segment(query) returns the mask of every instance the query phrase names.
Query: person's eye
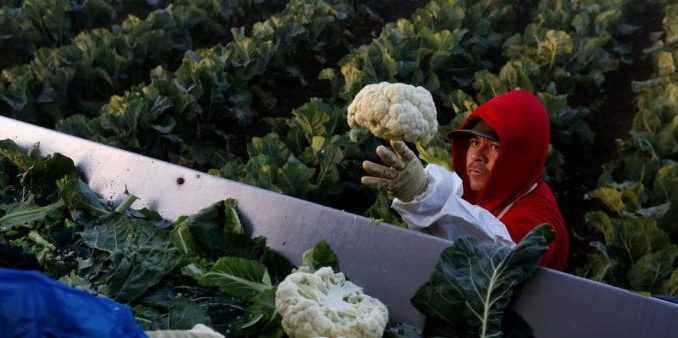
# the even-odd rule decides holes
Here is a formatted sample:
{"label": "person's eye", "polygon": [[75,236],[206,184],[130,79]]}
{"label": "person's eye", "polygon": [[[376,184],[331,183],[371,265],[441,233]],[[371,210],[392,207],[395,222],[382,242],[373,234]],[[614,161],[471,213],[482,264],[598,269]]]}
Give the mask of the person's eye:
{"label": "person's eye", "polygon": [[470,145],[473,146],[478,146],[480,142],[479,141],[479,140],[475,138],[471,138],[469,141]]}
{"label": "person's eye", "polygon": [[491,145],[491,149],[495,151],[499,151],[500,149],[500,148],[499,144],[495,143],[494,143]]}

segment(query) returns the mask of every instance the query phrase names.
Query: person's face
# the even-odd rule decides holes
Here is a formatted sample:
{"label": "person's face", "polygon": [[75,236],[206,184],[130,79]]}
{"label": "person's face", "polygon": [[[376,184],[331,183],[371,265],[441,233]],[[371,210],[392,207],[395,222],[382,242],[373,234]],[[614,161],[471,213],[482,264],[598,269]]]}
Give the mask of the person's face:
{"label": "person's face", "polygon": [[485,188],[489,174],[499,154],[500,149],[499,142],[478,136],[473,136],[468,139],[469,145],[466,157],[466,169],[469,182],[470,190],[477,194]]}

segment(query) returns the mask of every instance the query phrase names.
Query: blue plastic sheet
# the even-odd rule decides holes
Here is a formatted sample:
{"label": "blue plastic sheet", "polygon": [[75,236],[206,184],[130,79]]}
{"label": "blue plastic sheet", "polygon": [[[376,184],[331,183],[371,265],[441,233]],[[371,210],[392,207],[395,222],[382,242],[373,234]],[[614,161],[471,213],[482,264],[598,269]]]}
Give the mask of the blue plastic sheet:
{"label": "blue plastic sheet", "polygon": [[136,321],[129,306],[104,298],[92,295],[65,285],[35,271],[23,271],[0,268],[0,337],[122,337],[147,337]]}

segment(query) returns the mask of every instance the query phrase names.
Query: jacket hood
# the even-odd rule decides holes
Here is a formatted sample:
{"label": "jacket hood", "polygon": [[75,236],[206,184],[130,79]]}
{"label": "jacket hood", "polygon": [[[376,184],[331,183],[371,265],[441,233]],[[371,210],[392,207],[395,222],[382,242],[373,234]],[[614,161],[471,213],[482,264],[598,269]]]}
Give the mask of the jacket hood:
{"label": "jacket hood", "polygon": [[481,105],[461,124],[460,129],[466,128],[481,119],[495,131],[499,138],[500,151],[493,167],[489,174],[486,187],[477,195],[470,191],[466,169],[466,156],[469,143],[462,139],[453,139],[452,144],[452,165],[455,172],[462,178],[464,185],[464,199],[480,206],[496,214],[500,208],[512,202],[530,189],[534,183],[539,182],[543,171],[550,141],[550,131],[548,115],[541,101],[535,95],[523,90],[514,90],[498,96]]}

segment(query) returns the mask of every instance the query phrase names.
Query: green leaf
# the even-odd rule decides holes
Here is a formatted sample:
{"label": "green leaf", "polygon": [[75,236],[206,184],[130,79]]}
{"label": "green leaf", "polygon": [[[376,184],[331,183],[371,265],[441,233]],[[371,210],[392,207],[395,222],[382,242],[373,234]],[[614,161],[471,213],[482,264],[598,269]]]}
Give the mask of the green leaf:
{"label": "green leaf", "polygon": [[278,179],[277,184],[284,194],[302,198],[306,197],[309,191],[314,188],[312,181],[315,174],[315,170],[308,167],[291,154],[290,157],[282,168],[281,173]]}
{"label": "green leaf", "polygon": [[88,211],[93,215],[103,215],[108,214],[111,212],[109,207],[94,193],[88,185],[78,178],[70,177],[64,177],[56,182],[59,194],[61,198],[69,208],[83,209]]}
{"label": "green leaf", "polygon": [[426,316],[426,329],[431,329],[430,334],[449,336],[461,336],[470,335],[482,337],[501,337],[501,319],[517,286],[530,278],[538,268],[542,257],[548,247],[548,243],[554,239],[555,234],[549,225],[543,224],[531,231],[513,250],[500,245],[479,243],[474,237],[464,237],[456,240],[451,247],[444,250],[430,280],[419,288],[411,301],[414,306]]}
{"label": "green leaf", "polygon": [[344,154],[340,147],[331,144],[326,144],[316,153],[320,164],[317,173],[316,180],[316,184],[321,191],[326,194],[332,194],[340,192],[343,186],[339,182],[340,177],[339,174],[339,165],[344,158]]}
{"label": "green leaf", "polygon": [[108,288],[108,296],[122,302],[130,302],[138,298],[151,287],[157,284],[173,269],[178,265],[182,263],[181,254],[168,240],[166,232],[156,228],[152,222],[128,218],[120,214],[116,214],[105,219],[102,224],[87,229],[80,233],[84,243],[89,247],[109,253],[108,260],[105,264],[107,272],[103,278]]}
{"label": "green leaf", "polygon": [[[237,214],[236,203],[232,198],[215,204],[201,210],[197,213],[188,217],[181,217],[174,224],[170,236],[171,243],[183,253],[188,255],[200,269],[209,269],[208,262],[224,256],[234,256],[261,262],[267,267],[272,279],[278,281],[285,277],[293,267],[287,260],[267,247],[265,238],[261,237],[252,238],[245,230]],[[200,272],[189,272],[190,276],[199,276]]]}
{"label": "green leaf", "polygon": [[275,309],[275,296],[276,288],[271,288],[262,292],[254,297],[251,304],[246,310],[241,319],[236,323],[234,333],[239,336],[244,335],[252,335],[261,336],[263,332],[273,329],[281,329],[281,318]]}
{"label": "green leaf", "polygon": [[383,222],[404,227],[408,227],[402,219],[391,207],[392,198],[389,198],[386,193],[380,191],[377,194],[373,204],[369,207],[365,213],[365,216]]}
{"label": "green leaf", "polygon": [[[222,201],[200,210],[195,214],[189,216],[182,220],[185,225],[188,229],[195,243],[194,249],[196,246],[208,257],[212,259],[216,259],[225,253],[226,241],[228,231],[224,226],[224,222],[226,218],[226,204]],[[178,221],[175,226],[179,226],[181,231],[182,224]]]}
{"label": "green leaf", "polygon": [[606,205],[609,209],[613,211],[619,215],[622,215],[624,210],[626,209],[626,205],[623,200],[623,192],[611,187],[603,187],[605,186],[597,188],[593,191],[589,193],[589,197],[598,199]]}
{"label": "green leaf", "polygon": [[39,206],[35,204],[33,196],[30,194],[26,200],[7,205],[0,206],[0,209],[4,210],[4,214],[0,219],[0,232],[4,233],[17,227],[30,228],[34,228],[36,223],[44,221],[46,217],[51,215],[56,216],[65,205],[62,199],[56,202],[45,206]]}
{"label": "green leaf", "polygon": [[576,268],[577,275],[600,282],[605,282],[609,276],[611,277],[618,262],[609,256],[607,248],[601,242],[594,242],[590,244],[597,250],[587,256],[586,263]]}
{"label": "green leaf", "polygon": [[327,135],[327,131],[326,126],[330,120],[330,115],[323,110],[330,110],[328,105],[316,98],[312,98],[310,102],[297,109],[292,112],[294,122],[300,126],[304,132],[305,135],[308,142],[310,142],[314,136],[323,136]]}
{"label": "green leaf", "polygon": [[220,202],[218,202],[209,207],[202,209],[197,213],[188,217],[185,221],[197,245],[206,256],[211,259],[216,259],[222,256],[237,256],[257,260],[261,257],[266,248],[266,243],[264,237],[251,238],[250,235],[245,233],[234,208],[234,203],[231,199]]}
{"label": "green leaf", "polygon": [[670,209],[671,203],[667,202],[662,204],[650,207],[639,209],[634,212],[634,214],[641,218],[654,219],[658,219],[663,218]]}
{"label": "green leaf", "polygon": [[630,265],[642,257],[650,253],[666,248],[670,243],[670,239],[667,233],[658,228],[656,221],[648,219],[626,218],[614,219],[612,223],[615,234],[615,241],[609,246],[627,258]]}
{"label": "green leaf", "polygon": [[280,174],[280,165],[274,163],[273,159],[266,155],[261,154],[250,158],[245,166],[245,176],[243,180],[245,183],[269,190],[282,193],[282,190],[277,185],[278,177]]}
{"label": "green leaf", "polygon": [[286,162],[289,155],[289,151],[283,141],[281,141],[278,135],[274,133],[270,133],[264,137],[253,137],[251,143],[247,145],[247,152],[251,159],[263,155],[270,159],[275,165],[281,166]]}
{"label": "green leaf", "polygon": [[669,52],[661,51],[656,54],[656,65],[659,75],[669,75],[674,74],[676,70],[673,58],[673,54]]}
{"label": "green leaf", "polygon": [[579,67],[584,67],[588,64],[599,58],[599,54],[604,52],[603,46],[608,42],[609,38],[601,37],[589,37],[583,45],[578,48],[577,53],[577,60],[581,66]]}
{"label": "green leaf", "polygon": [[225,213],[224,227],[226,231],[231,233],[242,234],[245,232],[242,224],[237,213],[236,207],[237,203],[235,199],[230,198],[224,201]]}
{"label": "green leaf", "polygon": [[211,286],[216,287],[225,294],[231,295],[242,300],[249,301],[262,292],[273,287],[266,266],[256,261],[237,257],[220,257],[214,266],[200,278],[199,283],[204,286]]}
{"label": "green leaf", "polygon": [[538,44],[538,49],[539,57],[543,64],[550,66],[554,65],[558,56],[571,54],[573,50],[573,42],[571,37],[566,31],[548,30],[545,36]]}
{"label": "green leaf", "polygon": [[189,330],[197,324],[203,324],[212,327],[212,321],[208,314],[208,308],[207,304],[200,304],[190,299],[178,298],[173,298],[170,302],[167,319],[169,329],[182,330]]}
{"label": "green leaf", "polygon": [[663,294],[668,295],[675,297],[678,297],[678,268],[674,269],[669,278],[665,280],[662,284],[661,291],[659,291]]}
{"label": "green leaf", "polygon": [[188,257],[196,257],[200,256],[200,250],[198,247],[188,226],[185,222],[186,217],[182,216],[175,222],[172,230],[169,235],[169,239],[176,248],[178,248],[181,253]]}
{"label": "green leaf", "polygon": [[302,266],[298,268],[301,271],[313,273],[322,267],[332,267],[333,271],[340,271],[337,257],[329,245],[325,240],[321,240],[312,248],[304,252],[302,256]]}
{"label": "green leaf", "polygon": [[19,168],[23,172],[28,170],[34,165],[34,160],[26,154],[24,150],[17,145],[14,141],[7,139],[3,140],[0,140],[0,156],[5,159],[9,161]]}
{"label": "green leaf", "polygon": [[661,287],[661,282],[671,274],[676,265],[678,257],[678,246],[672,245],[652,253],[648,253],[641,258],[629,268],[627,276],[630,286],[636,290],[655,292],[659,291]]}
{"label": "green leaf", "polygon": [[137,305],[132,308],[135,318],[136,322],[145,330],[159,330],[167,328],[167,314],[162,312],[154,307],[142,305]]}
{"label": "green leaf", "polygon": [[429,164],[433,164],[438,165],[451,170],[451,162],[450,147],[445,143],[441,139],[440,143],[447,145],[447,147],[441,146],[437,144],[430,144],[426,147],[422,146],[420,143],[416,143],[416,148],[419,155],[419,158]]}

